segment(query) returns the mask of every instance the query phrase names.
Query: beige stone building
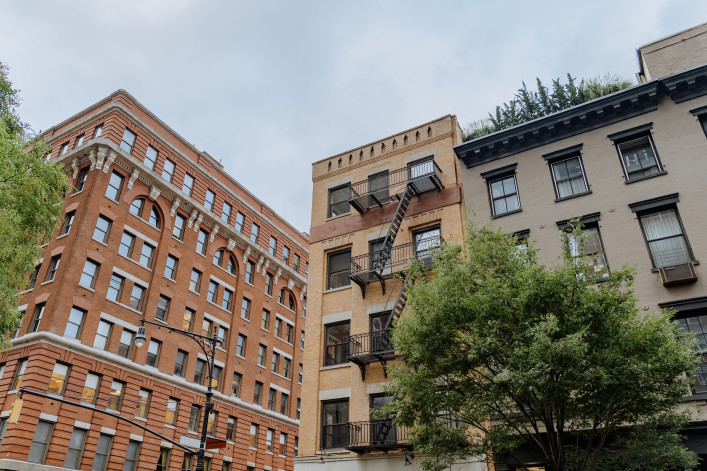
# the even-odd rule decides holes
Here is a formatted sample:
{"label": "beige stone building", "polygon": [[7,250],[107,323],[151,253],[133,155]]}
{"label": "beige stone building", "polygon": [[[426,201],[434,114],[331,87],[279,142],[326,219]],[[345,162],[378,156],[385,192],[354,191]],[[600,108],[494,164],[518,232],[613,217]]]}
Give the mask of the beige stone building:
{"label": "beige stone building", "polygon": [[[461,142],[461,132],[456,117],[450,115],[314,163],[312,222],[310,237],[310,257],[308,339],[306,347],[299,457],[295,460],[298,471],[313,469],[347,469],[376,470],[401,468],[416,461],[408,454],[406,429],[394,426],[390,420],[372,418],[371,413],[390,400],[383,391],[388,380],[383,367],[396,358],[389,340],[388,322],[404,308],[404,270],[414,258],[430,260],[430,255],[443,239],[461,240],[464,209],[458,162],[452,147]],[[468,469],[482,469],[482,464],[472,464]]]}
{"label": "beige stone building", "polygon": [[[638,53],[643,83],[622,91],[500,132],[458,145],[455,150],[463,167],[461,172],[466,205],[473,208],[480,219],[490,217],[509,232],[529,237],[546,263],[554,263],[560,251],[559,232],[566,228],[569,219],[578,217],[590,233],[587,253],[595,254],[593,266],[598,282],[610,275],[611,269],[627,265],[636,267],[635,291],[641,307],[648,312],[665,306],[677,310],[676,317],[682,328],[695,334],[703,351],[707,352],[707,273],[699,262],[707,260],[707,243],[702,239],[707,231],[705,211],[707,166],[707,25],[702,25],[640,48]],[[688,445],[703,458],[702,469],[707,469],[707,362],[696,373],[694,390],[684,398],[684,404],[694,406],[695,420],[685,432]],[[513,469],[499,463],[495,470]]]}

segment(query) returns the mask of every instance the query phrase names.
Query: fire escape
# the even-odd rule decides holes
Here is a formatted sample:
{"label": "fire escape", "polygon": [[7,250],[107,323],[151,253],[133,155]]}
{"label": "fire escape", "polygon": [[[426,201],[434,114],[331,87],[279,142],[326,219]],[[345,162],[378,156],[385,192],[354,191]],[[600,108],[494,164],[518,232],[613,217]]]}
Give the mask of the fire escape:
{"label": "fire escape", "polygon": [[440,235],[414,240],[412,242],[395,246],[394,242],[399,231],[411,200],[428,192],[442,189],[441,170],[431,157],[411,163],[407,167],[360,182],[351,184],[350,204],[362,214],[373,208],[382,207],[384,202],[388,200],[389,188],[404,186],[395,194],[398,203],[387,231],[381,243],[376,243],[369,253],[352,257],[349,278],[360,287],[364,299],[368,283],[380,282],[383,295],[386,291],[385,280],[392,277],[397,276],[404,279],[393,308],[383,329],[367,333],[350,336],[347,359],[359,367],[364,380],[366,364],[377,361],[384,365],[397,356],[390,340],[390,328],[393,321],[400,316],[405,306],[407,298],[405,292],[407,277],[402,275],[413,260],[420,259],[426,263],[430,262],[433,249],[439,246],[442,240]]}

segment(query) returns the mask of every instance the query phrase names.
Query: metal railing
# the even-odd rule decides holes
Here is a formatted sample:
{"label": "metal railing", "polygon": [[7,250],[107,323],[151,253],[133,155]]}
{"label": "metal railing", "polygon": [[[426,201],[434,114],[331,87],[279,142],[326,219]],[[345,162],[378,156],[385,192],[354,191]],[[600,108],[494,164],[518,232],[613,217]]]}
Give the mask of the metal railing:
{"label": "metal railing", "polygon": [[348,423],[341,423],[343,424],[326,425],[322,425],[321,448],[325,449],[334,448],[344,448],[348,443]]}
{"label": "metal railing", "polygon": [[394,352],[394,348],[391,342],[391,334],[390,330],[379,331],[354,335],[349,337],[348,355],[348,359],[371,355],[373,356],[387,354]]}
{"label": "metal railing", "polygon": [[374,419],[369,421],[351,422],[347,424],[347,442],[345,448],[353,450],[364,450],[387,449],[401,446],[406,444],[409,439],[406,428],[395,425],[391,419]]}
{"label": "metal railing", "polygon": [[[393,269],[408,264],[414,259],[431,258],[435,249],[439,247],[443,241],[440,235],[431,237],[393,247],[390,251],[390,256],[381,270],[382,274],[392,273]],[[377,263],[382,257],[385,249],[370,252],[370,253],[357,256],[351,258],[350,271],[350,276],[353,277],[375,271]]]}
{"label": "metal railing", "polygon": [[390,198],[389,189],[409,183],[413,183],[418,194],[442,187],[441,175],[442,171],[432,157],[400,169],[387,173],[374,176],[366,180],[350,184],[349,202],[367,208],[386,201]]}
{"label": "metal railing", "polygon": [[332,344],[326,346],[325,362],[325,366],[331,366],[331,365],[347,363],[349,342],[341,342],[343,343]]}

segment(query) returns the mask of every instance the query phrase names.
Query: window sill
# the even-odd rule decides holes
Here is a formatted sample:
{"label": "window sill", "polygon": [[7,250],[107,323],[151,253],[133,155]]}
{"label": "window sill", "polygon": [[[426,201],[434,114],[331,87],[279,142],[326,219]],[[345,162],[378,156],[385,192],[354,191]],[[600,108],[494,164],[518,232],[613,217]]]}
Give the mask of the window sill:
{"label": "window sill", "polygon": [[707,400],[707,393],[696,393],[698,394],[687,395],[682,397],[681,400],[683,402],[687,402],[702,401]]}
{"label": "window sill", "polygon": [[593,192],[590,190],[584,192],[568,196],[555,198],[556,203],[587,195],[591,194]]}
{"label": "window sill", "polygon": [[237,278],[236,274],[234,273],[230,273],[229,271],[218,265],[213,265],[215,266],[221,270],[223,272],[230,275],[231,276],[235,278]]}
{"label": "window sill", "polygon": [[244,360],[246,359],[244,356],[237,354],[236,353],[236,357]]}
{"label": "window sill", "polygon": [[80,191],[78,191],[70,195],[70,197],[73,197],[82,193],[84,191],[82,190]]}
{"label": "window sill", "polygon": [[134,420],[143,421],[143,422],[147,422],[147,418],[139,417],[134,417]]}
{"label": "window sill", "polygon": [[[90,287],[85,286],[80,284],[77,285],[82,288],[92,292],[95,293],[95,289]],[[20,294],[22,294],[21,292]]]}
{"label": "window sill", "polygon": [[287,377],[276,372],[271,372],[276,376],[282,378],[288,381],[291,381],[291,378]]}
{"label": "window sill", "polygon": [[181,244],[183,244],[183,240],[180,239],[173,235],[172,234],[172,239],[180,243]]}
{"label": "window sill", "polygon": [[55,280],[53,279],[49,280],[48,280],[40,284],[40,286],[43,286],[53,282]]}
{"label": "window sill", "polygon": [[134,214],[130,213],[129,213],[132,217],[134,217],[140,221],[147,225],[151,228],[159,232],[161,232],[161,229],[156,227],[153,225],[149,223],[150,222]]}
{"label": "window sill", "polygon": [[142,316],[142,312],[131,307],[127,305],[121,303],[117,301],[112,299],[106,298],[109,302],[116,304],[120,306],[138,314]]}
{"label": "window sill", "polygon": [[248,281],[249,280],[244,280],[246,284],[247,284],[252,287],[254,287],[253,283]]}
{"label": "window sill", "polygon": [[320,371],[336,369],[343,368],[350,368],[351,364],[350,362],[348,363],[343,363],[332,365],[322,366],[320,367]]}
{"label": "window sill", "polygon": [[164,424],[165,429],[166,428],[173,429],[173,430],[177,428],[176,427],[175,425],[168,424]]}
{"label": "window sill", "polygon": [[[694,265],[700,265],[700,264],[699,260],[691,260],[688,262],[684,262],[687,263],[691,263]],[[652,273],[659,273],[659,268],[661,267],[653,267],[651,270]]]}
{"label": "window sill", "polygon": [[517,213],[522,212],[522,208],[516,210],[507,212],[499,215],[496,215],[492,216],[492,219],[496,219],[507,216],[513,214]]}
{"label": "window sill", "polygon": [[68,236],[69,234],[70,236],[70,232],[65,233],[67,234],[63,234],[57,237],[56,240],[58,240]]}
{"label": "window sill", "polygon": [[344,290],[349,289],[351,289],[351,285],[346,285],[348,286],[337,287],[339,288],[333,288],[325,290],[322,294],[327,294]]}
{"label": "window sill", "polygon": [[200,296],[201,295],[197,292],[193,290],[189,289],[188,291],[193,294],[198,295],[196,296]]}
{"label": "window sill", "polygon": [[335,216],[327,217],[325,220],[325,222],[327,222],[344,217],[350,216],[352,214],[350,210],[348,213],[343,214]]}
{"label": "window sill", "polygon": [[259,367],[263,369],[266,369],[266,366],[265,365],[257,364],[257,367]]}
{"label": "window sill", "polygon": [[171,282],[176,283],[176,279],[170,278],[166,276],[164,276],[164,278]]}
{"label": "window sill", "polygon": [[248,318],[241,317],[241,320],[243,320],[249,323],[250,323],[250,319]]}
{"label": "window sill", "polygon": [[249,450],[253,450],[257,451],[257,448],[253,447],[250,447],[249,445]]}
{"label": "window sill", "polygon": [[117,203],[115,204],[120,204],[119,201],[113,199],[105,195],[104,196],[105,198],[112,202]]}
{"label": "window sill", "polygon": [[152,270],[146,266],[141,264],[137,261],[132,259],[129,257],[122,254],[118,253],[118,256],[122,258],[131,262],[139,267],[148,271],[151,272]]}
{"label": "window sill", "polygon": [[663,170],[663,171],[650,175],[639,177],[625,181],[625,184],[629,184],[649,179],[667,174],[667,171]]}
{"label": "window sill", "polygon": [[295,311],[291,309],[287,306],[278,302],[277,304],[280,306],[284,307],[287,311],[297,314],[296,313]]}
{"label": "window sill", "polygon": [[92,238],[92,240],[106,247],[109,245],[107,243],[94,238]]}
{"label": "window sill", "polygon": [[271,455],[273,455],[273,452],[271,451],[266,451],[266,454]]}

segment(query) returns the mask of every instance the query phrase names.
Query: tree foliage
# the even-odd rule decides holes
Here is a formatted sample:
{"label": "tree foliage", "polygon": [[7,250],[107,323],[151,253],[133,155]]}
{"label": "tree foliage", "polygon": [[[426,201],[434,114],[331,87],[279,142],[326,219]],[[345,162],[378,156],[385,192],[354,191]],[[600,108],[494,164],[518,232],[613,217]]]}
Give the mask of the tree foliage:
{"label": "tree foliage", "polygon": [[[529,445],[551,471],[616,469],[629,470],[683,469],[695,465],[697,457],[683,447],[677,432],[689,418],[676,409],[681,397],[689,391],[690,375],[698,365],[692,342],[679,339],[669,312],[640,313],[632,288],[633,269],[616,269],[606,281],[595,284],[584,260],[572,257],[567,234],[563,235],[565,249],[558,263],[548,267],[538,262],[534,248],[517,249],[517,240],[489,224],[471,223],[464,246],[448,245],[439,251],[432,274],[420,266],[413,269],[406,314],[396,323],[393,341],[401,361],[391,369],[394,384],[389,392],[397,397],[392,407],[398,424],[410,428],[415,448],[432,456],[422,464],[428,470],[441,470],[460,457],[491,455],[494,459],[514,465],[513,450]],[[581,232],[571,235],[582,240]]]}
{"label": "tree foliage", "polygon": [[18,90],[13,88],[8,76],[9,68],[0,62],[0,339],[5,339],[5,334],[15,329],[18,321],[17,294],[27,285],[28,273],[32,272],[40,255],[38,244],[55,226],[61,214],[61,207],[67,187],[66,175],[61,167],[45,160],[49,148],[43,141],[35,136],[29,126],[21,121],[16,111],[20,102]]}
{"label": "tree foliage", "polygon": [[537,91],[528,90],[525,81],[510,101],[497,106],[494,113],[489,113],[488,118],[473,121],[464,129],[465,141],[473,139],[536,119],[547,115],[615,92],[630,87],[632,83],[615,75],[608,74],[604,76],[581,81],[576,86],[576,79],[567,73],[567,83],[562,84],[559,78],[552,81],[551,90],[543,84],[541,80],[537,78]]}

